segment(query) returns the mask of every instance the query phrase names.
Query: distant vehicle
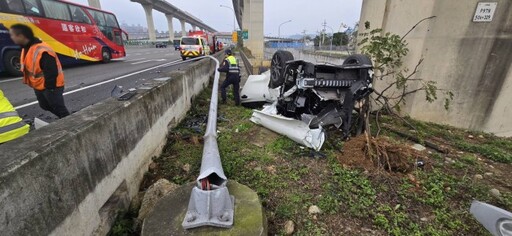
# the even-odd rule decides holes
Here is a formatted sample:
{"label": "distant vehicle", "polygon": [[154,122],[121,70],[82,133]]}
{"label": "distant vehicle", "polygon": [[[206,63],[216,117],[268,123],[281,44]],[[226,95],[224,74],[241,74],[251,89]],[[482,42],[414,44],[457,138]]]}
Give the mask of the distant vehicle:
{"label": "distant vehicle", "polygon": [[163,42],[160,42],[155,44],[156,48],[167,48],[167,43]]}
{"label": "distant vehicle", "polygon": [[180,41],[182,40],[176,39],[173,41],[173,43],[175,51],[180,50]]}
{"label": "distant vehicle", "polygon": [[183,60],[190,58],[208,55],[210,54],[210,48],[207,44],[205,39],[201,37],[195,36],[185,36],[181,38],[180,45],[180,53]]}
{"label": "distant vehicle", "polygon": [[217,45],[217,37],[213,34],[202,31],[189,31],[188,36],[196,37],[200,37],[205,39],[206,43],[209,47],[210,51],[212,54],[218,51],[217,49],[218,49],[216,45]]}
{"label": "distant vehicle", "polygon": [[14,44],[10,38],[8,30],[12,25],[19,23],[25,24],[32,28],[38,38],[47,43],[56,51],[63,66],[85,62],[108,62],[112,59],[119,59],[126,56],[124,41],[128,39],[127,34],[120,28],[115,15],[109,12],[65,1],[57,0],[0,0],[0,71],[5,71],[12,75],[21,75],[20,68],[20,48]]}

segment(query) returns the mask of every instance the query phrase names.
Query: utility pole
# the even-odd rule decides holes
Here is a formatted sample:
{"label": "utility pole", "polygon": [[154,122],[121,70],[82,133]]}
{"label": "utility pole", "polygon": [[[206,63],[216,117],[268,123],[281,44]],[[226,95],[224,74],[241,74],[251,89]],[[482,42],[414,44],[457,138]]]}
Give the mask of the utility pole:
{"label": "utility pole", "polygon": [[304,30],[302,31],[303,35],[303,49],[305,49],[306,43],[305,45],[306,35],[306,30]]}
{"label": "utility pole", "polygon": [[327,24],[325,18],[324,21],[322,25],[323,26],[322,37],[322,45],[324,44],[325,40],[325,36],[326,28]]}

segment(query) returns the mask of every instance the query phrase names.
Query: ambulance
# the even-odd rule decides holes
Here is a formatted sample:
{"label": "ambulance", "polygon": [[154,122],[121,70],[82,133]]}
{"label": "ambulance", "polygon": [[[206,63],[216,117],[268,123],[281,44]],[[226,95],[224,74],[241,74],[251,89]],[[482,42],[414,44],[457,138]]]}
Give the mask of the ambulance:
{"label": "ambulance", "polygon": [[185,36],[181,38],[180,43],[180,51],[182,59],[185,60],[188,58],[192,58],[202,56],[209,55],[210,53],[210,48],[206,42],[206,39],[201,37],[195,36]]}

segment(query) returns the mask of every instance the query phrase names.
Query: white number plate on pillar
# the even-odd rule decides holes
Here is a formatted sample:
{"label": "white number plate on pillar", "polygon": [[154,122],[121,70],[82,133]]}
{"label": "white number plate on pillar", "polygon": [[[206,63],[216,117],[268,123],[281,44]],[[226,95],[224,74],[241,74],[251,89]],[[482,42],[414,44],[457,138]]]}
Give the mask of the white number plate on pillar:
{"label": "white number plate on pillar", "polygon": [[479,2],[476,9],[475,14],[473,18],[473,22],[492,22],[493,17],[496,9],[497,3],[498,2]]}

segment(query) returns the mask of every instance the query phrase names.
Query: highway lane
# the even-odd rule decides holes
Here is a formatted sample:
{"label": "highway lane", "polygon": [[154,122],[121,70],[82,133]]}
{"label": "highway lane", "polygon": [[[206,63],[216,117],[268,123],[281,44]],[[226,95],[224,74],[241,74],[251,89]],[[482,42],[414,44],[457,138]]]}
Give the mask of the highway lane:
{"label": "highway lane", "polygon": [[[86,107],[102,101],[110,97],[111,91],[116,84],[126,89],[142,86],[147,82],[155,78],[163,77],[166,72],[178,69],[185,64],[172,65],[181,61],[180,53],[171,48],[164,49],[148,48],[134,48],[127,51],[128,55],[125,60],[112,62],[107,64],[90,64],[64,68],[66,79],[65,99],[68,109],[73,113]],[[56,117],[51,114],[40,109],[35,98],[33,91],[21,82],[21,78],[14,78],[2,77],[0,80],[0,88],[13,104],[24,119],[32,119],[36,117],[49,122],[56,120]]]}

